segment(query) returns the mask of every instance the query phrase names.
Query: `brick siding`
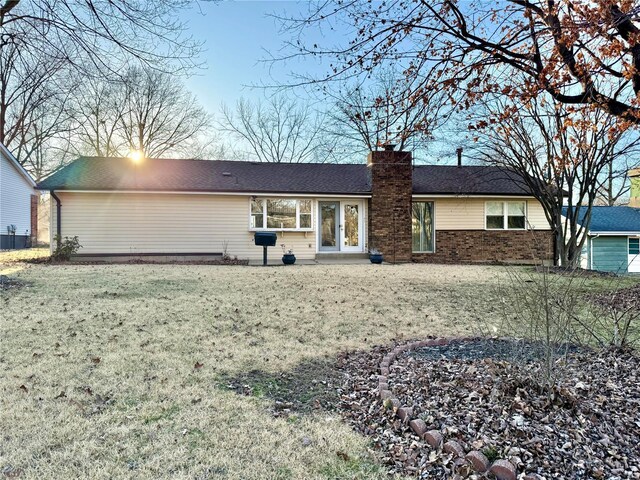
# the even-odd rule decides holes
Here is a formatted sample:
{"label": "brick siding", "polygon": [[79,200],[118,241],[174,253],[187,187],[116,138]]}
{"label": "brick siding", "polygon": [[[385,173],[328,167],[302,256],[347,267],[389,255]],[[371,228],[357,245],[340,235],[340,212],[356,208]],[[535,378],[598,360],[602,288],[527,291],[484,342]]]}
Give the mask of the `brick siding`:
{"label": "brick siding", "polygon": [[411,212],[412,190],[412,157],[410,152],[388,151],[374,151],[369,154],[368,163],[372,189],[372,194],[369,204],[369,233],[368,244],[370,249],[374,248],[382,252],[385,261],[395,263],[410,262],[412,258],[412,221]]}
{"label": "brick siding", "polygon": [[414,253],[412,258],[414,262],[433,263],[531,263],[536,263],[553,260],[553,233],[548,230],[528,231],[506,230],[501,231],[491,230],[453,230],[449,231],[437,230],[435,238],[435,253]]}
{"label": "brick siding", "polygon": [[31,195],[30,208],[30,221],[31,227],[30,231],[31,237],[31,245],[34,246],[37,244],[38,234],[38,214],[39,196],[34,194],[35,195]]}

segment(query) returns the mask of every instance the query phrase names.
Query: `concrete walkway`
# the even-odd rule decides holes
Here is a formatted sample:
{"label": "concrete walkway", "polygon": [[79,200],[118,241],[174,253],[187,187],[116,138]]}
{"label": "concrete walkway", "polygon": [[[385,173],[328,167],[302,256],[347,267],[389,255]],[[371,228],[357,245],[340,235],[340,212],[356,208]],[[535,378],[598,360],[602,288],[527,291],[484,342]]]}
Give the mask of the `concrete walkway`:
{"label": "concrete walkway", "polygon": [[[346,258],[342,259],[317,259],[311,260],[297,259],[295,265],[285,265],[288,267],[293,267],[301,265],[341,265],[364,264],[371,264],[370,260],[365,258]],[[268,266],[285,266],[282,262],[281,258],[268,258]],[[249,266],[262,266],[263,264],[262,260],[249,260]]]}

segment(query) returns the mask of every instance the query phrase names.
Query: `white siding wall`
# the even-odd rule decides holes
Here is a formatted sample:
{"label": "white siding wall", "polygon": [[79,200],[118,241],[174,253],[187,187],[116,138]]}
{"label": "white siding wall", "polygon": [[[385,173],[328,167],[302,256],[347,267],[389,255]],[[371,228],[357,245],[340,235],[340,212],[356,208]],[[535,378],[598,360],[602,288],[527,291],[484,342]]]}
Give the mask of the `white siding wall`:
{"label": "white siding wall", "polygon": [[[414,198],[414,200],[430,201],[434,201],[435,207],[436,230],[481,230],[485,228],[485,203],[488,201],[510,201],[503,198],[471,198],[460,197],[456,198]],[[549,230],[550,228],[543,211],[542,207],[538,201],[531,199],[527,201],[527,219],[530,224],[532,229],[539,230]],[[519,199],[510,199],[515,201]]]}
{"label": "white siding wall", "polygon": [[[79,253],[86,254],[118,253],[125,254],[154,253],[220,253],[223,249],[223,243],[227,241],[229,254],[240,258],[261,259],[262,249],[253,244],[253,233],[249,229],[249,198],[245,196],[177,194],[69,193],[57,192],[62,202],[62,236],[78,236],[83,247]],[[469,198],[435,198],[436,230],[484,230],[484,202],[501,199]],[[270,255],[280,255],[280,244],[284,243],[301,259],[315,259],[316,245],[317,203],[314,199],[313,212],[314,232],[278,232],[278,246],[270,248]],[[537,229],[549,229],[541,207],[536,200],[528,200],[528,220]],[[51,200],[51,233],[56,234],[56,202]],[[364,226],[368,224],[365,213]]]}
{"label": "white siding wall", "polygon": [[16,235],[23,235],[31,233],[30,201],[31,195],[37,193],[31,185],[17,169],[13,163],[0,151],[0,234],[7,234],[7,226],[12,225],[17,225]]}
{"label": "white siding wall", "polygon": [[[224,242],[228,242],[228,254],[244,259],[258,259],[262,257],[262,248],[254,245],[253,234],[249,229],[249,198],[244,196],[203,195],[191,194],[139,194],[73,193],[57,192],[62,204],[62,237],[78,235],[81,246],[80,254],[120,253],[125,254],[154,253],[222,253]],[[284,243],[301,259],[315,258],[316,246],[316,232],[278,232],[278,246],[269,248],[270,257],[281,254],[280,244]],[[56,231],[56,202],[51,200],[51,231]]]}

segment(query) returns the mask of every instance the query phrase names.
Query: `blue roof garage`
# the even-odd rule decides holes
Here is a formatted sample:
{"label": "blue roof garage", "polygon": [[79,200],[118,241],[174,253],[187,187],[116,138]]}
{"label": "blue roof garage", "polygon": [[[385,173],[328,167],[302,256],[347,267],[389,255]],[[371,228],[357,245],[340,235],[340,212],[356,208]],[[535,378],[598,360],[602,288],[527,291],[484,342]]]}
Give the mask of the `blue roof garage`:
{"label": "blue roof garage", "polygon": [[582,266],[587,269],[617,273],[640,273],[640,209],[626,206],[595,206],[592,211],[591,221],[581,259]]}

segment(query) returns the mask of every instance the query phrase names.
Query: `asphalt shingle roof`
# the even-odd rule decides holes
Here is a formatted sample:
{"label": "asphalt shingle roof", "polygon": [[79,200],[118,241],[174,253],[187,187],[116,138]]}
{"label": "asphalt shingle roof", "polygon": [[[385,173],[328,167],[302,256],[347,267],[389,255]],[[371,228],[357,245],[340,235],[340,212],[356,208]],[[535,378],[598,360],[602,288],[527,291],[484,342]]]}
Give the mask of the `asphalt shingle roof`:
{"label": "asphalt shingle roof", "polygon": [[[371,189],[367,166],[363,164],[283,164],[212,160],[146,159],[137,165],[127,158],[81,157],[44,180],[37,187],[43,190],[121,190],[269,193],[358,194],[369,194]],[[414,166],[413,177],[413,191],[417,194],[517,195],[530,195],[513,173],[496,167],[482,166],[426,166]]]}
{"label": "asphalt shingle roof", "polygon": [[[590,226],[589,231],[592,233],[623,232],[635,233],[640,232],[640,209],[626,206],[594,206],[592,210]],[[581,207],[578,218],[582,222],[586,213],[586,207]],[[566,214],[567,209],[563,208],[563,213]]]}

